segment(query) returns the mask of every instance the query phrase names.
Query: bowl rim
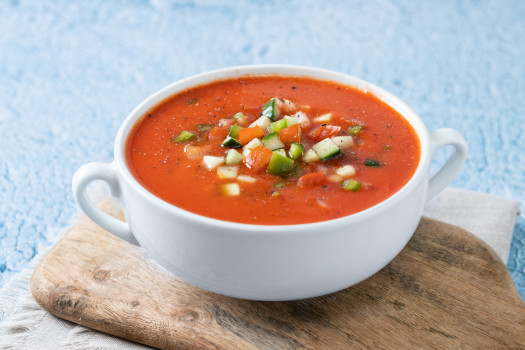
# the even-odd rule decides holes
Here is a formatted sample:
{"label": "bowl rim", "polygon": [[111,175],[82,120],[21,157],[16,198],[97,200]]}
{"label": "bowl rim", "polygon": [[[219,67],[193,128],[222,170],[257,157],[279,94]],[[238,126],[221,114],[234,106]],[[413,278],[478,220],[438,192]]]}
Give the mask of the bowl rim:
{"label": "bowl rim", "polygon": [[[119,128],[114,145],[114,160],[113,164],[118,170],[120,179],[128,182],[137,193],[166,212],[177,216],[184,220],[211,227],[227,229],[233,232],[249,232],[284,233],[302,232],[306,230],[322,230],[330,226],[337,227],[361,222],[380,213],[399,202],[408,195],[416,188],[420,181],[429,181],[425,176],[428,170],[431,156],[428,130],[421,119],[408,105],[395,95],[371,83],[347,74],[325,69],[305,66],[278,64],[260,64],[256,65],[235,66],[213,70],[187,77],[170,84],[158,90],[146,98],[129,113]],[[170,96],[188,89],[216,81],[247,76],[273,76],[271,75],[306,77],[321,80],[332,81],[357,88],[368,93],[372,93],[378,98],[392,107],[412,126],[420,142],[420,157],[418,166],[412,176],[401,188],[388,198],[362,211],[334,219],[310,223],[283,225],[266,225],[239,223],[216,219],[188,211],[169,203],[150,192],[137,181],[128,168],[125,157],[125,147],[129,133],[138,120],[149,110]]]}

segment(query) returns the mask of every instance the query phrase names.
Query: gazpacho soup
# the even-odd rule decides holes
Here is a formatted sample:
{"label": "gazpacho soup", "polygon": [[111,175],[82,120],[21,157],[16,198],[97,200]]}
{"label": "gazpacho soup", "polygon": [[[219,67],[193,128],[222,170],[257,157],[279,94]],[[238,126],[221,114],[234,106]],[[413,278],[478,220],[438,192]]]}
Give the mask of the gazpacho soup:
{"label": "gazpacho soup", "polygon": [[126,143],[126,161],[131,172],[140,184],[156,196],[177,207],[203,216],[231,222],[265,225],[285,225],[318,222],[338,218],[364,210],[390,197],[406,184],[417,168],[420,158],[420,145],[418,137],[409,123],[390,106],[372,94],[334,82],[302,77],[270,76],[250,76],[213,82],[178,93],[148,111],[134,126]]}

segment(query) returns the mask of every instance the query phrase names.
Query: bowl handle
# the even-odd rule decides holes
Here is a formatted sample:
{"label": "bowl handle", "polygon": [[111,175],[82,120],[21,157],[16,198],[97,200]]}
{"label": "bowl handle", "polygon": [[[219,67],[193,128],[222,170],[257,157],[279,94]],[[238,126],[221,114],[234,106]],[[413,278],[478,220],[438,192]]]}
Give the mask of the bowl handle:
{"label": "bowl handle", "polygon": [[95,162],[86,164],[79,168],[74,175],[72,185],[74,197],[78,204],[85,214],[101,227],[120,238],[128,242],[138,245],[138,243],[133,235],[129,226],[126,222],[117,219],[103,211],[91,202],[86,192],[86,188],[89,183],[95,180],[102,180],[109,186],[110,192],[113,197],[120,198],[120,188],[118,178],[113,163],[101,163]]}
{"label": "bowl handle", "polygon": [[432,131],[430,134],[430,142],[431,156],[433,157],[437,150],[445,146],[451,145],[454,147],[454,151],[446,162],[436,174],[430,178],[427,197],[427,201],[431,199],[449,185],[459,172],[463,165],[467,156],[468,148],[466,141],[460,133],[454,129],[448,128],[442,128]]}

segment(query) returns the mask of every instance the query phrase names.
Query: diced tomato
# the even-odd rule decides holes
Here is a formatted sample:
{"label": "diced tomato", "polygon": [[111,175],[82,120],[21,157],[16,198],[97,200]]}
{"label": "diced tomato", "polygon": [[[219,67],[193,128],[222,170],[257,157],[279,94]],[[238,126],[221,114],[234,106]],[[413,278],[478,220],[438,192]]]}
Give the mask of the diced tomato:
{"label": "diced tomato", "polygon": [[261,130],[259,126],[255,126],[253,127],[240,129],[239,132],[239,142],[243,145],[249,143],[252,139],[257,138],[264,136],[264,134],[262,130]]}
{"label": "diced tomato", "polygon": [[340,126],[330,125],[323,125],[307,135],[312,139],[316,141],[320,141],[326,138],[337,136],[337,135],[341,129],[341,127]]}
{"label": "diced tomato", "polygon": [[210,154],[211,150],[211,145],[199,146],[194,146],[189,144],[184,147],[184,151],[188,159],[197,159],[201,158],[205,155],[206,155]]}
{"label": "diced tomato", "polygon": [[281,141],[287,144],[291,144],[293,142],[300,142],[301,140],[301,129],[300,124],[297,123],[290,126],[279,131],[279,137]]}
{"label": "diced tomato", "polygon": [[253,150],[248,154],[244,160],[244,164],[250,169],[254,171],[259,171],[266,168],[269,163],[272,156],[273,152],[267,148],[263,146],[259,146]]}
{"label": "diced tomato", "polygon": [[235,119],[228,119],[224,118],[226,119],[221,119],[219,122],[219,126],[224,127],[231,126],[235,124],[236,123]]}
{"label": "diced tomato", "polygon": [[311,173],[301,176],[297,181],[298,184],[302,186],[315,185],[325,182],[326,178],[325,174],[320,172],[314,172],[316,173]]}
{"label": "diced tomato", "polygon": [[224,140],[228,135],[230,128],[231,127],[221,127],[215,126],[217,127],[212,128],[209,133],[209,139],[212,140]]}
{"label": "diced tomato", "polygon": [[340,117],[334,122],[341,126],[344,130],[348,129],[350,126],[357,125],[362,125],[365,123],[355,120],[356,119],[349,120],[343,117]]}

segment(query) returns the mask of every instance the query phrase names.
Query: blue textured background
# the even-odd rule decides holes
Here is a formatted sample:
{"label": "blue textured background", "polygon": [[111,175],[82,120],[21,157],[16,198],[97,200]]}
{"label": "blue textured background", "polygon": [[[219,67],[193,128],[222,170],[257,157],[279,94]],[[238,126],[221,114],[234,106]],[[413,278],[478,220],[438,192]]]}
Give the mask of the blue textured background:
{"label": "blue textured background", "polygon": [[[86,161],[111,161],[113,141],[119,126],[129,111],[149,94],[178,79],[207,70],[234,65],[261,63],[283,63],[307,65],[331,69],[357,76],[381,86],[402,98],[420,115],[430,129],[447,126],[458,129],[467,139],[471,150],[465,167],[453,186],[525,201],[525,78],[525,1],[356,1],[352,2],[282,1],[249,2],[245,1],[89,1],[78,3],[67,1],[44,2],[36,1],[1,1],[0,9],[0,286],[24,266],[62,229],[77,210],[70,189],[73,172]],[[525,220],[523,214],[516,227],[508,266],[521,295],[525,298]],[[436,163],[444,160],[443,152],[438,155]]]}

